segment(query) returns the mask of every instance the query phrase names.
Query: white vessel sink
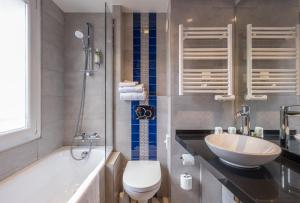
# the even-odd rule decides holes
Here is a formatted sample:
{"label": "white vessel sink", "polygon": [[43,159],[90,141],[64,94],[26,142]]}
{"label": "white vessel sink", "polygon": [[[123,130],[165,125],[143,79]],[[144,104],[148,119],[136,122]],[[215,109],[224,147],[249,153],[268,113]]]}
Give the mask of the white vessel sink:
{"label": "white vessel sink", "polygon": [[261,139],[253,137],[235,134],[222,134],[220,135],[212,134],[205,137],[205,141],[208,146],[213,153],[217,156],[224,162],[229,165],[240,168],[255,168],[259,166],[269,162],[275,159],[279,156],[281,152],[281,148],[275,144],[271,142]]}

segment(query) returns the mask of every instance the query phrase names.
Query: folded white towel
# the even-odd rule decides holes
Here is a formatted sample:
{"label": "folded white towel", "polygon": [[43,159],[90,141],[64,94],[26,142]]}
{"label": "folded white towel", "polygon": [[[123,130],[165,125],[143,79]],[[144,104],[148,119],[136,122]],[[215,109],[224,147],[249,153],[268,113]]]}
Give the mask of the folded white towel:
{"label": "folded white towel", "polygon": [[129,81],[125,80],[125,81],[119,83],[119,87],[130,87],[138,85],[138,82],[134,81]]}
{"label": "folded white towel", "polygon": [[131,101],[137,100],[141,101],[142,100],[146,100],[147,96],[147,92],[145,91],[138,93],[137,92],[131,93],[133,92],[129,93],[120,93],[120,100]]}
{"label": "folded white towel", "polygon": [[140,85],[133,86],[123,87],[119,87],[119,92],[122,93],[138,92],[140,93],[144,91],[144,85],[142,84],[138,84]]}

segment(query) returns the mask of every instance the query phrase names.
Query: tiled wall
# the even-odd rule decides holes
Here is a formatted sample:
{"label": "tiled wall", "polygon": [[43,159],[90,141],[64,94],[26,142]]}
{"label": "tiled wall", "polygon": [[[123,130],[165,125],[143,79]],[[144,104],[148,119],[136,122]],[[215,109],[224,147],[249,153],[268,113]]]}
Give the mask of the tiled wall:
{"label": "tiled wall", "polygon": [[[132,29],[133,35],[133,58],[132,77],[133,81],[138,81],[140,84],[141,80],[141,71],[146,67],[142,66],[142,58],[141,54],[143,46],[142,45],[142,34],[141,15],[137,13],[134,13],[133,16],[133,31]],[[135,110],[139,104],[139,101],[132,101],[131,104],[131,159],[135,160],[139,160],[140,159],[140,155],[142,152],[142,156],[145,156],[144,151],[145,151],[144,147],[140,148],[140,144],[142,141],[142,145],[146,145],[145,141],[143,140],[147,139],[145,134],[146,133],[142,132],[142,138],[141,140],[140,134],[140,130],[144,131],[143,127],[142,125],[142,130],[140,126],[140,121],[136,119],[135,112]]]}
{"label": "tiled wall", "polygon": [[[119,99],[118,86],[120,81],[127,79],[128,80],[133,80],[133,51],[133,38],[134,40],[133,31],[133,13],[121,13],[122,8],[118,7],[113,10],[119,10],[119,15],[114,11],[115,23],[116,26],[122,29],[121,33],[125,33],[121,36],[119,36],[121,43],[117,44],[118,38],[116,41],[115,52],[120,58],[120,60],[115,62],[116,68],[114,76],[115,78],[115,102],[114,107],[115,111],[114,142],[116,151],[120,151],[127,161],[132,159],[131,148],[132,135],[130,122],[132,114],[131,109],[131,102],[121,101]],[[167,110],[166,81],[166,39],[165,26],[166,14],[156,14],[156,41],[157,39],[156,48],[156,74],[154,78],[158,81],[156,83],[157,121],[157,125],[156,133],[157,139],[156,143],[157,151],[157,160],[159,160],[161,164],[163,176],[162,186],[160,195],[164,196],[168,196],[169,190],[167,166],[167,152],[163,142],[168,129],[167,123],[168,121]],[[155,56],[150,56],[150,52],[143,52],[141,56],[142,60],[147,61],[144,67],[150,72],[149,59]],[[149,50],[149,37],[148,34],[141,37],[142,42],[148,43],[144,48],[142,45],[142,50]],[[149,22],[149,13],[140,13],[141,22],[148,24]],[[145,77],[145,75],[141,74],[144,79],[150,80],[149,74]],[[115,30],[115,36],[117,36],[120,30]],[[122,51],[119,53],[117,48],[122,48]],[[155,32],[149,33],[151,36]],[[155,96],[154,91],[151,95]],[[141,35],[145,34],[142,31]],[[149,132],[148,129],[145,131]],[[149,143],[147,145],[149,148]]]}
{"label": "tiled wall", "polygon": [[42,33],[42,112],[41,110],[42,118],[42,139],[40,140],[39,149],[40,151],[39,156],[44,156],[63,145],[64,117],[63,111],[64,107],[64,86],[63,79],[64,69],[63,48],[64,32],[65,19],[61,10],[54,4],[50,1],[43,0]]}
{"label": "tiled wall", "polygon": [[52,1],[46,0],[42,0],[42,82],[42,122],[41,139],[35,140],[31,142],[11,149],[0,153],[0,180],[8,176],[21,169],[40,158],[50,153],[54,150],[62,146],[63,142],[64,127],[63,124],[64,93],[63,74],[64,70],[63,55],[64,23],[64,18],[63,13]]}
{"label": "tiled wall", "polygon": [[[71,145],[75,133],[76,125],[80,104],[83,81],[84,57],[84,53],[81,40],[74,37],[74,33],[77,29],[83,31],[87,22],[93,23],[94,31],[94,47],[103,51],[105,48],[105,31],[104,14],[86,13],[65,13],[64,41],[63,43],[64,47],[65,70],[64,71],[64,102],[65,106],[64,113],[65,128],[64,135],[64,145]],[[105,134],[105,69],[103,63],[98,70],[92,77],[87,77],[86,95],[85,104],[85,112],[83,118],[82,131],[90,133],[97,132],[102,138],[98,144],[103,145],[105,141],[104,132]]]}

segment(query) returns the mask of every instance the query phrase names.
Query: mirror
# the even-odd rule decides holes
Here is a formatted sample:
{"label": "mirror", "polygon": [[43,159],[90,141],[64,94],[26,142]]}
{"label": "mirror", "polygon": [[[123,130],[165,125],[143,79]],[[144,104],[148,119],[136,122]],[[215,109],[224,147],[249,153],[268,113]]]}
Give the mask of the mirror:
{"label": "mirror", "polygon": [[[251,128],[258,126],[262,127],[266,130],[280,130],[280,106],[286,106],[299,104],[299,96],[296,95],[299,90],[299,82],[297,82],[300,75],[299,70],[300,63],[299,59],[299,48],[300,38],[294,34],[299,32],[299,0],[237,0],[235,9],[236,31],[236,50],[235,54],[236,68],[235,72],[236,102],[237,110],[241,104],[246,104],[250,106],[251,110]],[[289,129],[300,130],[300,121],[299,117],[289,117]],[[289,150],[300,155],[300,144],[290,135],[291,143]],[[265,101],[259,100],[249,100],[245,99],[245,95],[252,96],[253,95],[262,95],[267,97]],[[249,88],[253,94],[249,95]],[[252,67],[252,71],[248,68]]]}

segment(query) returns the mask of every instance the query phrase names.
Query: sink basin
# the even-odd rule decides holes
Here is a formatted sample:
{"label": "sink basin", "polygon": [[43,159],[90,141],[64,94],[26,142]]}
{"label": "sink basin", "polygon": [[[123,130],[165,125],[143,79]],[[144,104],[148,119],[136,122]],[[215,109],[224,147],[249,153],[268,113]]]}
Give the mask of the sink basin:
{"label": "sink basin", "polygon": [[241,168],[255,168],[267,163],[275,159],[279,156],[281,152],[281,148],[277,145],[271,142],[258,138],[247,136],[235,134],[222,134],[220,135],[212,134],[205,137],[205,141],[208,146],[213,153],[220,158],[221,161],[231,166]]}

